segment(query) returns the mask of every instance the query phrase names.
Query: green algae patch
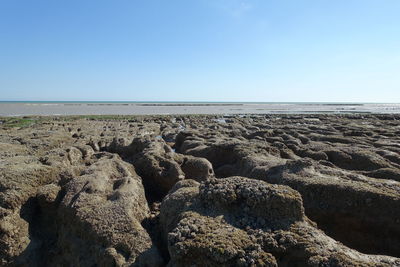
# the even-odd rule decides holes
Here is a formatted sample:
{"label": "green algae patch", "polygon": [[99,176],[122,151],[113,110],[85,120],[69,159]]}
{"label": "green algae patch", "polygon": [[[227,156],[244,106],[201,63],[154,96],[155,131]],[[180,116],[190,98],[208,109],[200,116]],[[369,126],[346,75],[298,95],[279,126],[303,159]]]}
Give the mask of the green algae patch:
{"label": "green algae patch", "polygon": [[20,128],[29,127],[39,122],[41,120],[37,118],[28,118],[24,117],[22,118],[18,118],[12,117],[14,118],[10,118],[0,119],[1,123],[2,122],[0,125],[1,125],[7,128],[11,128],[18,127]]}

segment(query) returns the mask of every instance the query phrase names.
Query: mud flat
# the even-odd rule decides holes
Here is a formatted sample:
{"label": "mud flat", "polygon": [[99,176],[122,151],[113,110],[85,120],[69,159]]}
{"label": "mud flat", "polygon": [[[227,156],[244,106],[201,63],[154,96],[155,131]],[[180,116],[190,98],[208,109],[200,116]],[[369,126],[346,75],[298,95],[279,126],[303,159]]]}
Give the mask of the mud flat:
{"label": "mud flat", "polygon": [[0,266],[7,266],[400,266],[400,115],[370,114],[336,115],[307,115],[151,116],[24,117],[0,119]]}
{"label": "mud flat", "polygon": [[400,114],[400,103],[296,103],[290,102],[286,103],[246,102],[234,102],[230,103],[226,102],[43,102],[39,101],[27,102],[0,102],[0,116],[55,115],[140,115],[199,114],[295,114],[321,114],[334,113],[338,114],[365,113],[383,113]]}

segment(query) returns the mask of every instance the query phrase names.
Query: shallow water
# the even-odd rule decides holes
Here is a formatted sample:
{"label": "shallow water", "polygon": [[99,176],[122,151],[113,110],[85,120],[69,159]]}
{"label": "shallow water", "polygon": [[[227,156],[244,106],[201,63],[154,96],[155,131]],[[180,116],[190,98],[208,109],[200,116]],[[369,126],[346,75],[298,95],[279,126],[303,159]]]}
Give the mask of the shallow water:
{"label": "shallow water", "polygon": [[400,113],[400,103],[393,104],[349,103],[242,103],[180,102],[175,103],[169,102],[0,102],[0,116],[48,115],[156,115],[179,114],[282,114],[287,113],[291,114],[306,113],[332,113],[336,114],[345,113]]}

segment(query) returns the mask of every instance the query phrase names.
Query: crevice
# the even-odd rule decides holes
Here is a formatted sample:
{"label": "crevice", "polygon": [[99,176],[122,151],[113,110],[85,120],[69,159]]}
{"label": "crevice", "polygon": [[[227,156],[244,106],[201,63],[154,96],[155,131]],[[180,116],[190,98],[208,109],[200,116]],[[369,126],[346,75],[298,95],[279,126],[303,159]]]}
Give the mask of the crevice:
{"label": "crevice", "polygon": [[25,249],[14,261],[15,265],[32,266],[48,266],[48,260],[55,256],[57,239],[55,209],[44,209],[40,207],[38,199],[35,197],[30,197],[21,207],[20,217],[27,221],[29,225],[28,227],[30,243]]}
{"label": "crevice", "polygon": [[151,211],[151,215],[143,220],[141,223],[144,229],[146,230],[150,237],[154,246],[158,249],[165,263],[169,262],[170,258],[170,256],[167,248],[162,241],[162,234],[159,215],[160,213],[160,202],[153,202],[153,203],[150,207]]}
{"label": "crevice", "polygon": [[[399,233],[395,229],[382,221],[380,224],[375,221],[370,221],[366,219],[362,220],[356,218],[348,213],[337,213],[313,211],[307,208],[306,213],[311,220],[315,221],[320,229],[324,231],[327,235],[360,252],[367,254],[374,254],[398,257],[400,254],[398,246],[394,245],[399,243],[396,237]],[[379,233],[379,237],[377,237],[377,233]]]}
{"label": "crevice", "polygon": [[365,193],[354,190],[339,189],[332,185],[305,185],[299,182],[290,182],[285,184],[300,192],[302,196],[306,215],[317,224],[320,229],[324,231],[327,235],[349,247],[366,254],[373,254],[393,256],[398,257],[400,254],[400,244],[399,240],[400,232],[399,225],[393,219],[397,215],[391,214],[390,210],[383,211],[381,207],[390,206],[394,205],[393,199],[387,198],[386,199],[372,193],[366,198]]}

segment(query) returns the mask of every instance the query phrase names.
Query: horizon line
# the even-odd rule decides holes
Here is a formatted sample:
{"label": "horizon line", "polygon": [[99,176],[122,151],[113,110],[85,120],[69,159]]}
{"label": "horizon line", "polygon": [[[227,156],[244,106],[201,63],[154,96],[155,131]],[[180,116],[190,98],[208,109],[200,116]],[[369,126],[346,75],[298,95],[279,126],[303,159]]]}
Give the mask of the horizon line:
{"label": "horizon line", "polygon": [[161,100],[104,100],[0,100],[0,103],[21,103],[38,102],[47,103],[45,102],[58,103],[261,103],[272,104],[277,103],[275,104],[284,103],[319,103],[340,104],[344,103],[349,104],[400,104],[400,102],[373,102],[351,101],[204,101],[198,100],[194,101],[188,100],[189,101],[184,100],[180,100],[174,101],[169,100],[165,101]]}

